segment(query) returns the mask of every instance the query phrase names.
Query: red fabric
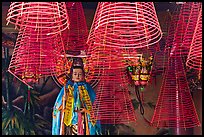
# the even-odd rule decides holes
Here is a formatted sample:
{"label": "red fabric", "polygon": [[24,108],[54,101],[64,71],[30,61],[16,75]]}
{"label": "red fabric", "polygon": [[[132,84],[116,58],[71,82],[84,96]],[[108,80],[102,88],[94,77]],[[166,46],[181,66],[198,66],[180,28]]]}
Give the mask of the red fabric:
{"label": "red fabric", "polygon": [[82,115],[79,111],[78,114],[78,135],[84,135],[83,126],[83,122]]}

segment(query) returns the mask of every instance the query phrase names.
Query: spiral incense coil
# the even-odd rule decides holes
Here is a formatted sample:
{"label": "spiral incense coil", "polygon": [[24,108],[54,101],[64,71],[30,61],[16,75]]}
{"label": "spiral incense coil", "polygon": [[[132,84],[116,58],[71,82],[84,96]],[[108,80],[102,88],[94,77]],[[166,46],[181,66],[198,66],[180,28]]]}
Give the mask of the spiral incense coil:
{"label": "spiral incense coil", "polygon": [[[92,67],[88,65],[89,66],[85,66],[88,67],[89,71],[87,74],[87,80],[95,80],[93,81],[98,80],[100,80],[104,75],[104,70],[106,69],[110,70],[121,69],[126,73],[126,67],[125,63],[123,63],[120,61],[116,62],[118,63],[111,63],[111,62],[107,65],[109,66],[104,66],[106,67],[105,69],[103,65],[105,64],[101,64],[101,67],[97,66],[92,66]],[[89,63],[93,64],[92,62]],[[126,75],[125,73],[124,75]],[[94,60],[93,61],[94,63]]]}
{"label": "spiral incense coil", "polygon": [[154,64],[153,62],[152,70],[153,74],[163,73],[165,70],[168,64],[168,52],[158,51],[157,51],[154,56]]}
{"label": "spiral incense coil", "polygon": [[181,24],[185,21],[184,20],[180,20],[176,23],[178,24],[176,25],[180,27],[176,27],[175,33],[174,36],[173,44],[171,49],[170,56],[180,56],[182,53],[182,48],[184,47],[181,47],[181,46],[183,42],[183,37],[185,32],[186,24]]}
{"label": "spiral incense coil", "polygon": [[196,26],[193,36],[192,43],[191,42],[189,53],[187,58],[186,65],[187,66],[194,69],[198,70],[202,70],[202,6],[201,9],[199,13],[199,15]]}
{"label": "spiral incense coil", "polygon": [[36,29],[36,31],[41,30],[40,33],[41,33],[52,36],[68,28],[69,22],[66,9],[66,6],[64,2],[11,2],[10,8],[9,8],[6,20],[7,20],[7,24],[10,23],[14,24],[16,29],[20,30],[22,26],[23,27],[28,27]]}
{"label": "spiral incense coil", "polygon": [[89,45],[89,46],[87,54],[87,63],[86,67],[89,71],[90,73],[87,79],[91,80],[94,79],[98,79],[99,81],[100,74],[101,76],[103,70],[106,69],[114,69],[125,68],[129,65],[128,64],[124,62],[124,57],[122,53],[121,55],[121,50],[117,48],[109,47],[105,46],[107,45],[101,45],[96,43]]}
{"label": "spiral incense coil", "polygon": [[[194,24],[194,27],[190,26],[192,27],[188,28],[190,24],[190,22],[193,22],[190,19],[193,10],[197,10],[197,13],[193,13],[198,15],[193,15],[198,17],[199,5],[195,7],[193,5],[195,4],[192,2],[188,2],[183,4],[182,5],[180,10],[179,19],[177,23],[176,28],[174,35],[174,38],[172,47],[171,56],[178,56],[182,55],[183,57],[187,56],[190,43],[186,41],[188,41],[188,39],[192,40],[192,35],[194,31],[195,26],[195,22]],[[189,36],[191,36],[189,39],[188,34],[192,34]],[[184,46],[189,45],[186,47]]]}
{"label": "spiral incense coil", "polygon": [[117,68],[121,68],[125,66],[120,66],[120,65],[124,59],[125,58],[121,55],[120,50],[119,50],[105,46],[103,47],[97,47],[93,50],[92,51],[90,54],[91,55],[89,59],[93,60],[93,63],[95,64],[90,64],[88,65],[93,65],[98,67],[101,68],[105,68],[103,69],[110,68],[114,69]]}
{"label": "spiral incense coil", "polygon": [[122,48],[140,48],[155,44],[161,39],[162,35],[161,29],[158,20],[153,2],[99,2],[92,25],[87,42],[89,45],[95,42],[102,45],[104,44],[109,47]]}
{"label": "spiral incense coil", "polygon": [[[97,51],[95,48],[95,52],[93,52],[90,54],[88,54],[88,56],[86,59],[86,63],[84,66],[87,71],[88,69],[87,75],[86,73],[87,78],[86,76],[87,81],[100,81],[100,78],[103,77],[104,73],[104,70],[108,69],[109,70],[121,69],[125,72],[126,72],[126,68],[128,65],[129,64],[125,62],[124,59],[123,55],[121,54],[119,50],[112,50],[115,48],[111,48],[106,47],[102,48],[97,48]],[[93,49],[91,50],[92,52],[93,50]],[[90,46],[89,47],[90,49]]]}
{"label": "spiral incense coil", "polygon": [[86,43],[88,35],[88,31],[85,17],[83,9],[81,2],[66,2],[66,6],[69,18],[70,24],[69,29],[65,29],[67,30],[63,32],[63,36],[65,45],[65,50],[76,51],[84,50],[85,51],[87,50],[88,46]]}
{"label": "spiral incense coil", "polygon": [[[38,81],[40,77],[51,75],[57,71],[59,72],[56,67],[57,65],[58,60],[64,60],[64,62],[66,62],[66,58],[62,58],[65,53],[63,49],[63,44],[60,36],[59,35],[57,36],[53,39],[46,39],[48,40],[41,39],[42,35],[36,35],[35,31],[31,28],[27,27],[28,28],[21,28],[20,32],[19,32],[14,50],[8,70],[11,73],[24,83],[32,87],[33,86],[29,83],[34,83]],[[61,68],[61,74],[65,69]]]}
{"label": "spiral incense coil", "polygon": [[138,54],[138,51],[135,49],[119,49],[121,50],[118,49],[120,52],[123,58],[123,60],[122,58],[123,62],[129,66],[133,66],[137,63],[139,59],[142,55],[143,54]]}
{"label": "spiral incense coil", "polygon": [[169,58],[168,62],[168,66],[163,78],[162,84],[158,98],[154,113],[152,118],[151,123],[152,126],[162,128],[162,127],[171,128],[192,128],[198,126],[200,126],[200,123],[198,117],[190,91],[188,85],[185,72],[183,65],[184,65],[182,60],[181,57],[176,57],[174,56]]}
{"label": "spiral incense coil", "polygon": [[118,69],[113,70],[113,69],[107,70],[109,69],[105,70],[104,71],[104,77],[101,78],[99,83],[97,86],[96,95],[96,99],[93,105],[93,108],[96,119],[101,120],[99,121],[103,124],[122,124],[126,123],[135,122],[136,120],[134,109],[128,92],[127,85],[122,85],[120,84],[125,83],[122,70]]}
{"label": "spiral incense coil", "polygon": [[[195,20],[193,21],[191,20],[196,18],[196,16],[198,17],[199,7],[200,7],[198,2],[197,4],[193,2],[189,2],[182,4],[182,5],[180,10],[178,22],[176,24],[175,30],[173,38],[172,48],[171,51],[170,56],[178,56],[182,55],[183,57],[187,56],[190,43],[189,43],[192,39],[192,35],[194,31],[195,25]],[[196,15],[194,14],[198,14]]]}
{"label": "spiral incense coil", "polygon": [[178,8],[177,8],[175,12],[174,10],[172,17],[170,21],[170,24],[168,29],[168,33],[166,37],[165,47],[164,51],[167,52],[168,52],[169,48],[171,48],[173,44],[175,32],[176,32],[176,26],[179,19]]}
{"label": "spiral incense coil", "polygon": [[201,4],[203,3],[199,2],[187,2],[185,5],[187,4],[190,5],[190,11],[186,11],[186,13],[190,14],[188,19],[186,20],[188,20],[185,32],[183,37],[183,41],[181,46],[179,47],[182,47],[182,55],[183,53],[186,57],[187,56],[189,51],[193,36],[197,22],[200,9],[201,9]]}

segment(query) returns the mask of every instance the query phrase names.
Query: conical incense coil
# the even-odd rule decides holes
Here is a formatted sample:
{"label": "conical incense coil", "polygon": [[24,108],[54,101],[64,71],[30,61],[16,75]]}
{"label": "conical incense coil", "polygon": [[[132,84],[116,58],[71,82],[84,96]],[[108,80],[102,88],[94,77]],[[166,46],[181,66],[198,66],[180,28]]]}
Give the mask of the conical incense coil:
{"label": "conical incense coil", "polygon": [[186,78],[185,72],[181,58],[182,57],[170,57],[168,62],[168,66],[163,79],[162,84],[158,98],[154,113],[151,121],[151,125],[155,127],[180,128],[190,128],[198,126],[200,126],[200,124],[192,98],[188,85]]}
{"label": "conical incense coil", "polygon": [[193,36],[197,22],[199,14],[200,8],[201,10],[201,4],[203,3],[199,2],[188,2],[185,4],[189,3],[191,7],[190,10],[191,11],[185,11],[189,14],[190,12],[189,19],[188,17],[187,22],[188,20],[185,32],[183,37],[183,41],[181,46],[179,47],[182,47],[182,55],[183,53],[186,57],[187,56],[189,51]]}
{"label": "conical incense coil", "polygon": [[[182,50],[183,46],[182,48],[181,46],[183,42],[183,37],[185,33],[186,25],[187,27],[187,22],[185,22],[185,16],[190,16],[188,15],[190,14],[188,10],[188,14],[184,14],[184,11],[185,13],[183,6],[186,4],[182,4],[182,6],[180,10],[179,17],[177,18],[179,18],[177,22],[176,21],[176,25],[173,37],[172,47],[171,52],[170,51],[171,56],[180,56],[182,54]],[[187,18],[188,20],[188,17]]]}
{"label": "conical incense coil", "polygon": [[118,49],[118,51],[120,51],[121,56],[122,54],[123,59],[122,59],[125,64],[129,65],[127,66],[131,66],[135,65],[138,60],[141,55],[142,57],[142,54],[139,54],[137,50],[135,49]]}
{"label": "conical incense coil", "polygon": [[[188,51],[187,50],[189,46],[185,47],[186,44],[185,43],[188,38],[187,35],[187,33],[193,34],[194,30],[195,27],[187,29],[189,22],[191,22],[190,19],[193,8],[193,2],[187,2],[183,4],[182,5],[180,10],[179,19],[180,20],[178,20],[175,32],[174,37],[172,48],[172,50],[170,54],[174,56],[178,56],[182,55],[182,57],[186,57],[188,53]],[[187,32],[187,31],[191,31],[192,32]],[[200,9],[198,7],[198,6],[196,8]],[[199,11],[198,9],[197,13],[198,15],[198,11]],[[188,45],[190,44],[189,42]]]}
{"label": "conical incense coil", "polygon": [[88,46],[86,43],[88,35],[88,31],[85,17],[83,9],[81,2],[66,2],[66,5],[69,18],[70,24],[69,29],[65,29],[67,30],[63,32],[63,36],[65,45],[65,50],[75,51],[79,51],[82,50],[87,51]]}
{"label": "conical incense coil", "polygon": [[161,29],[158,20],[154,6],[152,2],[99,2],[94,19],[90,32],[87,42],[89,44],[95,42],[99,44],[105,44],[109,47],[126,48],[140,48],[148,46],[157,43],[161,39],[162,35]]}
{"label": "conical incense coil", "polygon": [[103,69],[109,68],[110,70],[110,68],[114,69],[117,68],[121,68],[125,66],[120,66],[120,65],[124,59],[124,57],[122,55],[120,50],[116,48],[108,47],[104,45],[104,47],[98,47],[95,43],[95,47],[91,52],[87,52],[89,53],[87,54],[91,56],[87,58],[91,60],[92,60],[93,64],[88,64],[91,65],[96,66],[100,68],[105,68]]}
{"label": "conical incense coil", "polygon": [[57,71],[57,68],[56,68],[58,60],[62,59],[65,63],[66,62],[66,58],[62,57],[65,53],[63,49],[63,44],[60,36],[56,37],[53,39],[49,39],[45,40],[40,38],[43,36],[37,35],[34,33],[33,29],[26,27],[28,28],[22,28],[22,29],[19,33],[17,40],[8,70],[11,73],[24,83],[30,86],[29,84],[37,82],[42,76],[47,75],[51,75]]}
{"label": "conical incense coil", "polygon": [[[119,69],[123,69],[125,71],[127,66],[129,65],[124,62],[123,63],[122,57],[120,58],[116,56],[112,56],[109,54],[105,54],[107,55],[100,55],[99,58],[95,57],[92,57],[95,55],[88,57],[87,61],[87,65],[84,67],[87,68],[89,70],[87,79],[90,80],[101,80],[99,79],[103,76],[105,68],[106,69],[111,69],[109,70]],[[108,59],[110,59],[110,60],[106,60],[106,56],[108,56]]]}
{"label": "conical incense coil", "polygon": [[[117,70],[105,70],[105,74],[107,75],[102,78],[97,86],[96,95],[96,99],[93,105],[93,108],[96,119],[101,120],[99,121],[103,124],[121,124],[133,122],[136,122],[136,119],[133,106],[128,92],[127,85],[122,87],[121,83],[124,83],[120,74],[120,69],[115,69]],[[115,80],[111,80],[114,76]]]}
{"label": "conical incense coil", "polygon": [[[176,27],[175,29],[171,52],[171,56],[178,56],[182,55],[182,57],[186,57],[188,53],[188,47],[190,46],[185,46],[191,44],[188,42],[187,44],[187,42],[189,38],[189,33],[191,34],[191,38],[190,39],[192,39],[192,35],[194,31],[195,26],[195,22],[194,25],[194,27],[188,28],[189,23],[191,22],[193,22],[189,19],[193,17],[191,15],[193,11],[193,10],[197,10],[197,15],[199,10],[199,6],[198,3],[196,7],[193,6],[196,5],[192,2],[187,2],[183,4],[182,5],[180,10],[178,22],[176,23]],[[196,14],[195,12],[194,14]]]}
{"label": "conical incense coil", "polygon": [[14,24],[16,29],[20,30],[21,27],[26,27],[35,28],[36,30],[40,29],[42,33],[43,32],[45,31],[47,36],[52,35],[58,33],[68,28],[69,22],[68,16],[67,15],[66,6],[64,2],[11,2],[10,8],[9,8],[6,20],[7,20],[7,24],[10,23]]}
{"label": "conical incense coil", "polygon": [[118,85],[116,86],[120,86],[127,87],[128,85],[127,73],[126,68],[121,68],[119,69],[103,69],[99,78],[100,80],[109,81],[110,85],[112,82],[118,82]]}
{"label": "conical incense coil", "polygon": [[89,76],[90,77],[86,79],[92,80],[93,79],[98,79],[99,81],[100,74],[101,76],[103,70],[106,69],[110,69],[125,68],[129,65],[124,62],[124,57],[122,53],[121,55],[121,51],[119,48],[107,47],[106,45],[102,45],[95,43],[91,44],[90,43],[87,54],[88,55],[86,61],[87,62],[85,67],[89,70],[90,73],[88,74]]}
{"label": "conical incense coil", "polygon": [[170,25],[169,25],[167,34],[165,42],[165,51],[172,47],[174,39],[175,31],[176,33],[176,28],[178,23],[177,23],[179,19],[179,15],[180,11],[179,7],[176,7],[175,12],[174,10],[170,21]]}
{"label": "conical incense coil", "polygon": [[167,66],[168,62],[168,52],[158,51],[157,51],[154,56],[154,62],[152,68],[153,73],[155,74],[158,73],[156,74],[160,73],[163,73],[165,70]]}
{"label": "conical incense coil", "polygon": [[202,6],[200,11],[199,14],[199,15],[196,26],[193,36],[192,43],[191,42],[189,53],[187,58],[186,65],[187,66],[191,68],[193,68],[197,70],[202,70]]}

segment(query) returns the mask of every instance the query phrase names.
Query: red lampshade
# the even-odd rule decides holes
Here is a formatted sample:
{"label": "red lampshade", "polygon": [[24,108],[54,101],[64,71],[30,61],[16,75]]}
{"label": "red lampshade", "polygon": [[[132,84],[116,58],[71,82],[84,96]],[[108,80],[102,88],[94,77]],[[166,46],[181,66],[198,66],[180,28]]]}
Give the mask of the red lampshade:
{"label": "red lampshade", "polygon": [[192,42],[190,46],[190,50],[187,58],[186,65],[191,68],[193,68],[197,70],[202,70],[202,6],[201,9],[200,9],[198,18],[195,29],[193,36]]}
{"label": "red lampshade", "polygon": [[168,61],[168,66],[163,78],[162,84],[157,102],[155,109],[154,114],[152,118],[151,123],[154,127],[158,127],[177,128],[191,128],[196,126],[200,126],[200,124],[192,98],[188,85],[186,78],[186,76],[181,57],[170,57]]}

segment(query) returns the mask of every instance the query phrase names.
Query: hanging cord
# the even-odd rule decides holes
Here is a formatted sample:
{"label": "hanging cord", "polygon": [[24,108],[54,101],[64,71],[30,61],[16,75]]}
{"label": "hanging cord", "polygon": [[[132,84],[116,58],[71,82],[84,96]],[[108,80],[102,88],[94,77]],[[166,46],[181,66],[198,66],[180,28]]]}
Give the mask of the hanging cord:
{"label": "hanging cord", "polygon": [[144,115],[144,109],[141,99],[139,91],[139,90],[135,85],[135,90],[136,96],[139,102],[140,108],[140,112],[142,115],[146,123],[147,122],[150,126],[150,121],[145,118]]}
{"label": "hanging cord", "polygon": [[136,96],[139,102],[140,110],[140,112],[143,116],[144,114],[144,109],[141,99],[139,91],[137,87],[135,85],[135,90]]}

